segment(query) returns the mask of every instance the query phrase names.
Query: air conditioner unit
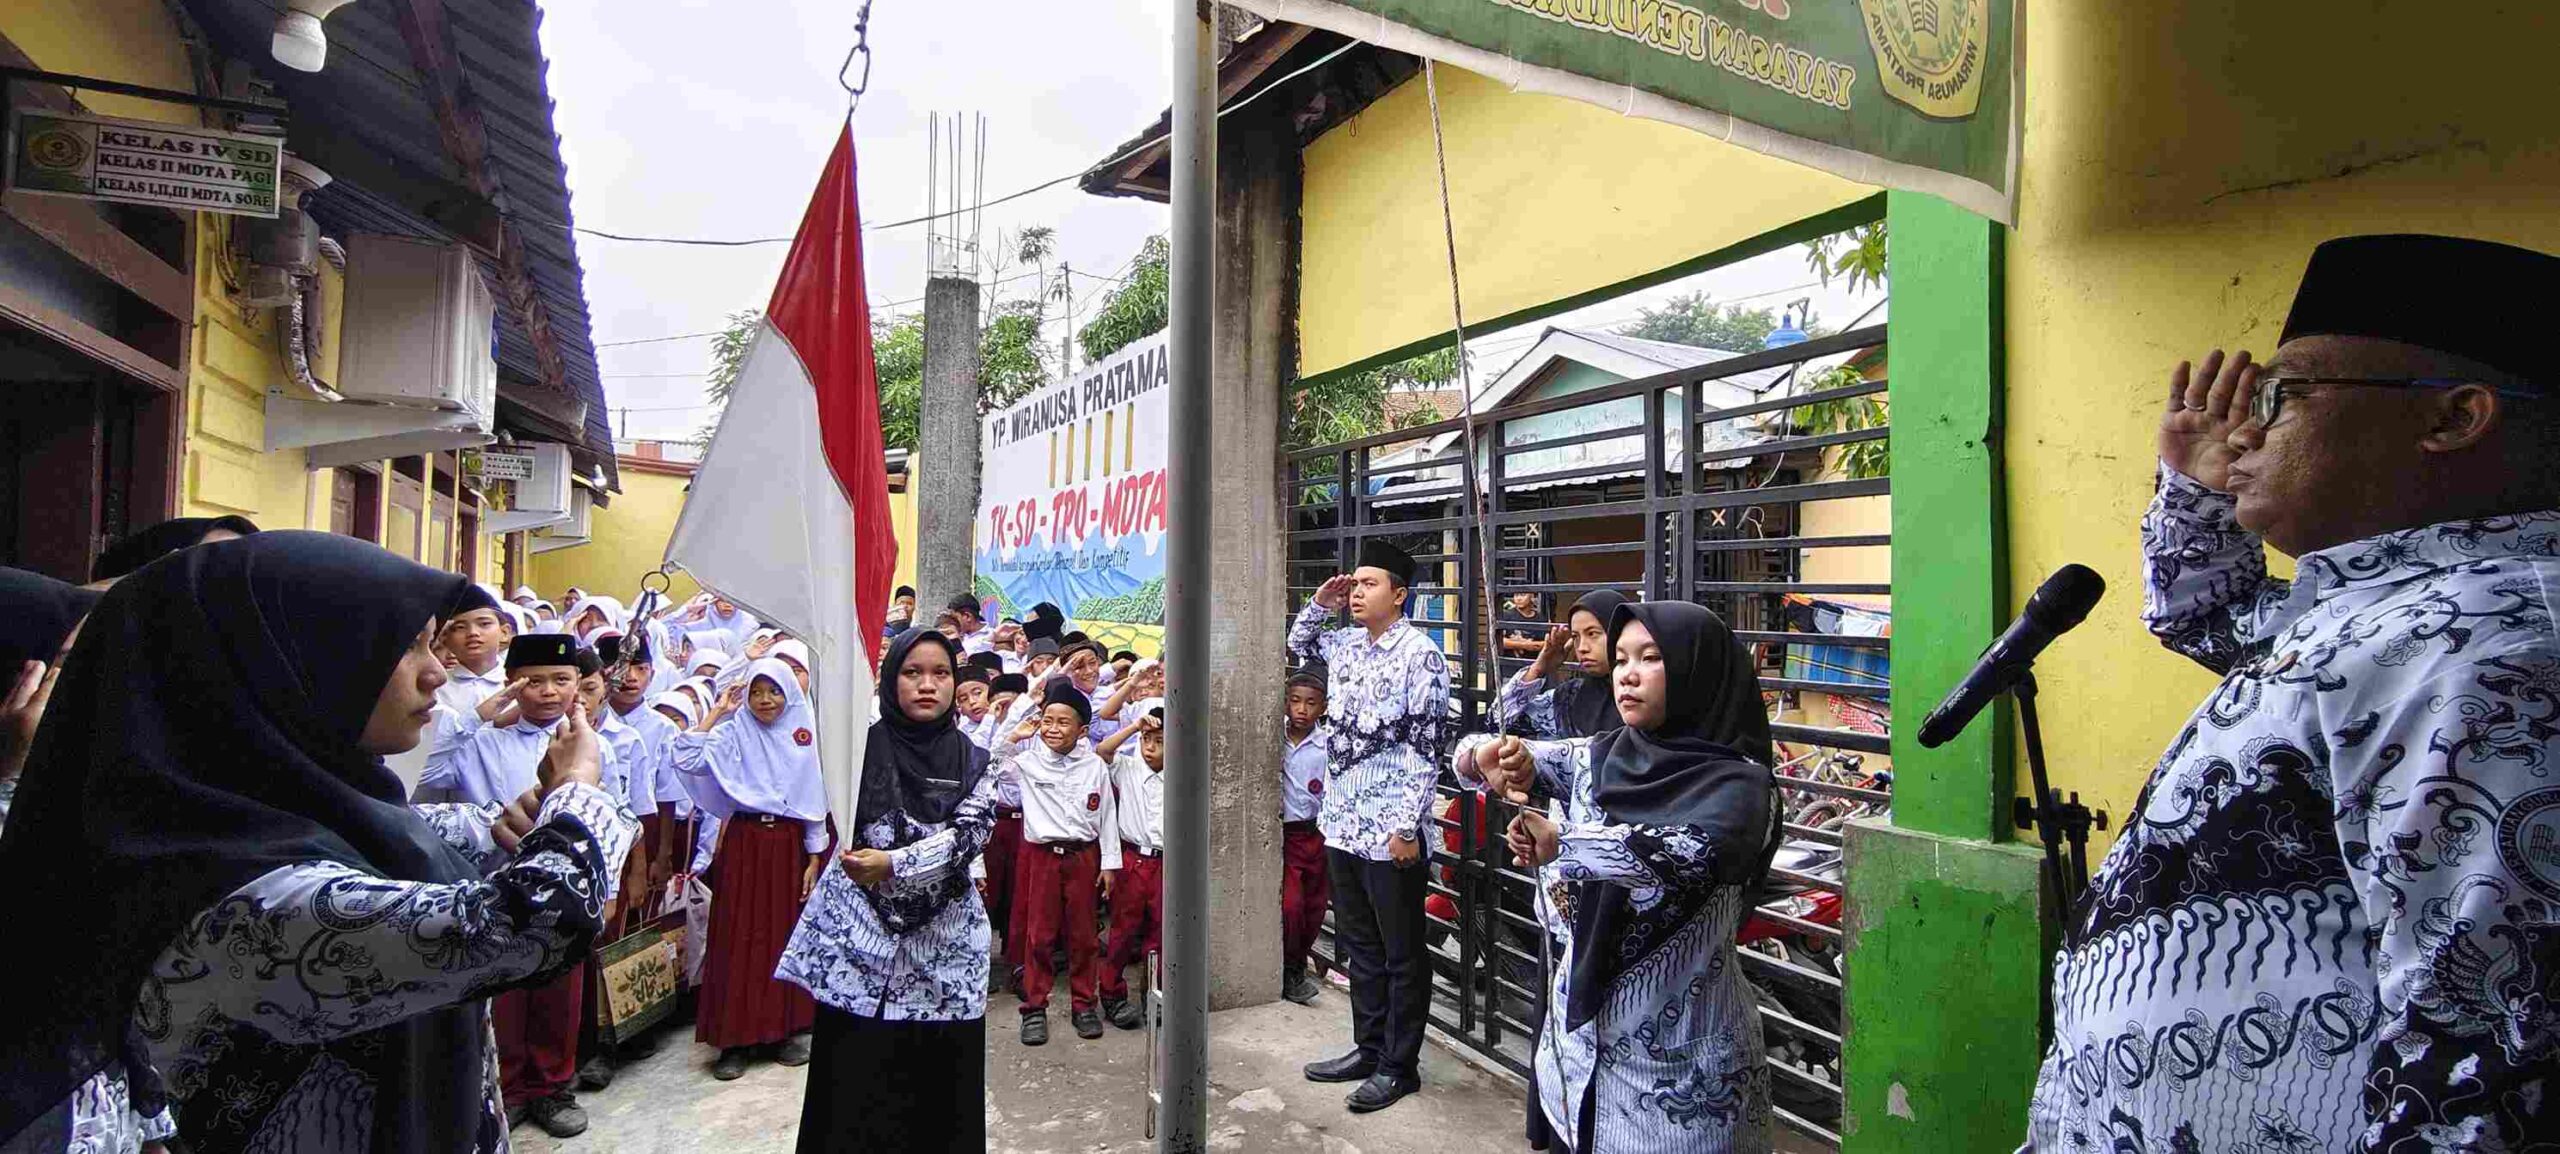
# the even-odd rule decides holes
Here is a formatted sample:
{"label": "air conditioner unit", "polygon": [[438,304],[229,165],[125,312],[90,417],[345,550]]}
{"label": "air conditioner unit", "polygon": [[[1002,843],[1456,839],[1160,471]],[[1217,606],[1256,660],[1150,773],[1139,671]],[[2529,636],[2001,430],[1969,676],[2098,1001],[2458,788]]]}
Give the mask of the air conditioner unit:
{"label": "air conditioner unit", "polygon": [[494,303],[468,247],[383,235],[357,235],[346,241],[346,285],[341,330],[339,381],[332,383],[346,399],[464,413],[493,413],[495,400]]}
{"label": "air conditioner unit", "polygon": [[541,529],[526,540],[529,552],[540,553],[587,544],[591,539],[593,502],[589,490],[578,486],[572,492],[570,511],[562,519]]}
{"label": "air conditioner unit", "polygon": [[339,317],[340,355],[335,401],[308,400],[271,388],[267,400],[266,449],[311,448],[305,463],[315,469],[486,444],[495,430],[494,303],[466,246],[365,233],[348,239],[344,298]]}
{"label": "air conditioner unit", "polygon": [[552,442],[519,443],[516,448],[533,452],[532,477],[514,483],[514,498],[509,509],[488,514],[483,531],[498,534],[562,524],[584,509],[585,494],[573,485],[574,469],[568,445]]}

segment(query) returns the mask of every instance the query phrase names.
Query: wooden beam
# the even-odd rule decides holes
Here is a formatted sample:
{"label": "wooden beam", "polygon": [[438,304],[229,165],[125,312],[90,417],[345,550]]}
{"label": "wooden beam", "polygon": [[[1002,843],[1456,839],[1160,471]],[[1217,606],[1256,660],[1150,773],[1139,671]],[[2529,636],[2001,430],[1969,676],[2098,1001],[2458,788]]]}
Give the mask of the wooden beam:
{"label": "wooden beam", "polygon": [[[397,23],[436,117],[444,147],[476,192],[503,214],[509,209],[504,187],[490,158],[487,131],[460,71],[442,0],[401,0],[396,9]],[[501,294],[508,300],[532,344],[543,385],[564,394],[572,392],[545,305],[529,271],[516,225],[501,218],[496,256]]]}
{"label": "wooden beam", "polygon": [[188,274],[166,262],[102,217],[90,203],[80,200],[13,191],[0,198],[0,209],[58,248],[182,324],[192,319],[192,287]]}
{"label": "wooden beam", "polygon": [[155,389],[176,393],[184,391],[184,373],[62,311],[53,308],[20,288],[0,282],[0,319],[14,321]]}
{"label": "wooden beam", "polygon": [[494,260],[501,249],[504,220],[497,207],[474,190],[450,182],[437,175],[418,172],[358,140],[307,117],[292,125],[289,138],[294,154],[336,177],[385,197],[410,210]]}

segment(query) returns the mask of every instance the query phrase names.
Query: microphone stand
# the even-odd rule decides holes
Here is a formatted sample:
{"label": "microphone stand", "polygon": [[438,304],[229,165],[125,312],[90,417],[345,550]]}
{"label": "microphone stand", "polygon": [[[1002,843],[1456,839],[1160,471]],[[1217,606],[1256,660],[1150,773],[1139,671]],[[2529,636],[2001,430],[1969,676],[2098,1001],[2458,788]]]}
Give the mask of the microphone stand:
{"label": "microphone stand", "polygon": [[2036,704],[2037,685],[2031,670],[2021,670],[2010,691],[2017,705],[2034,792],[2034,822],[2043,845],[2047,869],[2058,914],[2057,926],[2076,902],[2077,888],[2071,884],[2064,864],[2062,812],[2050,787]]}

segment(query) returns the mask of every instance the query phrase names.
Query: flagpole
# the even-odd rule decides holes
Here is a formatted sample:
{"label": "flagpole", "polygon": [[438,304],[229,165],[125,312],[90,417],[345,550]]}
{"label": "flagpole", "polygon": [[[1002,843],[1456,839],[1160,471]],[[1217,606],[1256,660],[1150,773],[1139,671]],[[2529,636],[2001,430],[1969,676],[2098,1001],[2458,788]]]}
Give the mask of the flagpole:
{"label": "flagpole", "polygon": [[1169,274],[1171,388],[1168,422],[1168,517],[1165,618],[1167,762],[1178,769],[1168,776],[1165,794],[1164,929],[1162,937],[1163,1014],[1157,1058],[1163,1081],[1156,1149],[1165,1154],[1198,1154],[1207,1145],[1209,931],[1209,537],[1211,485],[1205,451],[1212,442],[1211,322],[1216,164],[1216,65],[1213,53],[1214,4],[1175,0],[1171,165],[1173,220]]}

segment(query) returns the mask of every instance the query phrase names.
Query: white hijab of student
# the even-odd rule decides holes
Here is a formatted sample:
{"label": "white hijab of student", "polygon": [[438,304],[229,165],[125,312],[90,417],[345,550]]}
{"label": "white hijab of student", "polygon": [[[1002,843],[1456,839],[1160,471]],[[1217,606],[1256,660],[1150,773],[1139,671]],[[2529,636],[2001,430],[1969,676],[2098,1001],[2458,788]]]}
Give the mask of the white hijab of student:
{"label": "white hijab of student", "polygon": [[750,694],[756,681],[770,682],[784,695],[784,708],[771,724],[760,721],[744,703],[729,722],[710,733],[706,760],[722,794],[713,806],[733,806],[750,811],[815,820],[826,816],[826,801],[816,737],[814,710],[787,664],[767,656],[752,663],[745,674]]}
{"label": "white hijab of student", "polygon": [[622,628],[625,612],[618,600],[604,595],[589,595],[574,602],[565,619],[567,630],[581,642],[590,643],[595,635],[606,630],[618,630]]}

